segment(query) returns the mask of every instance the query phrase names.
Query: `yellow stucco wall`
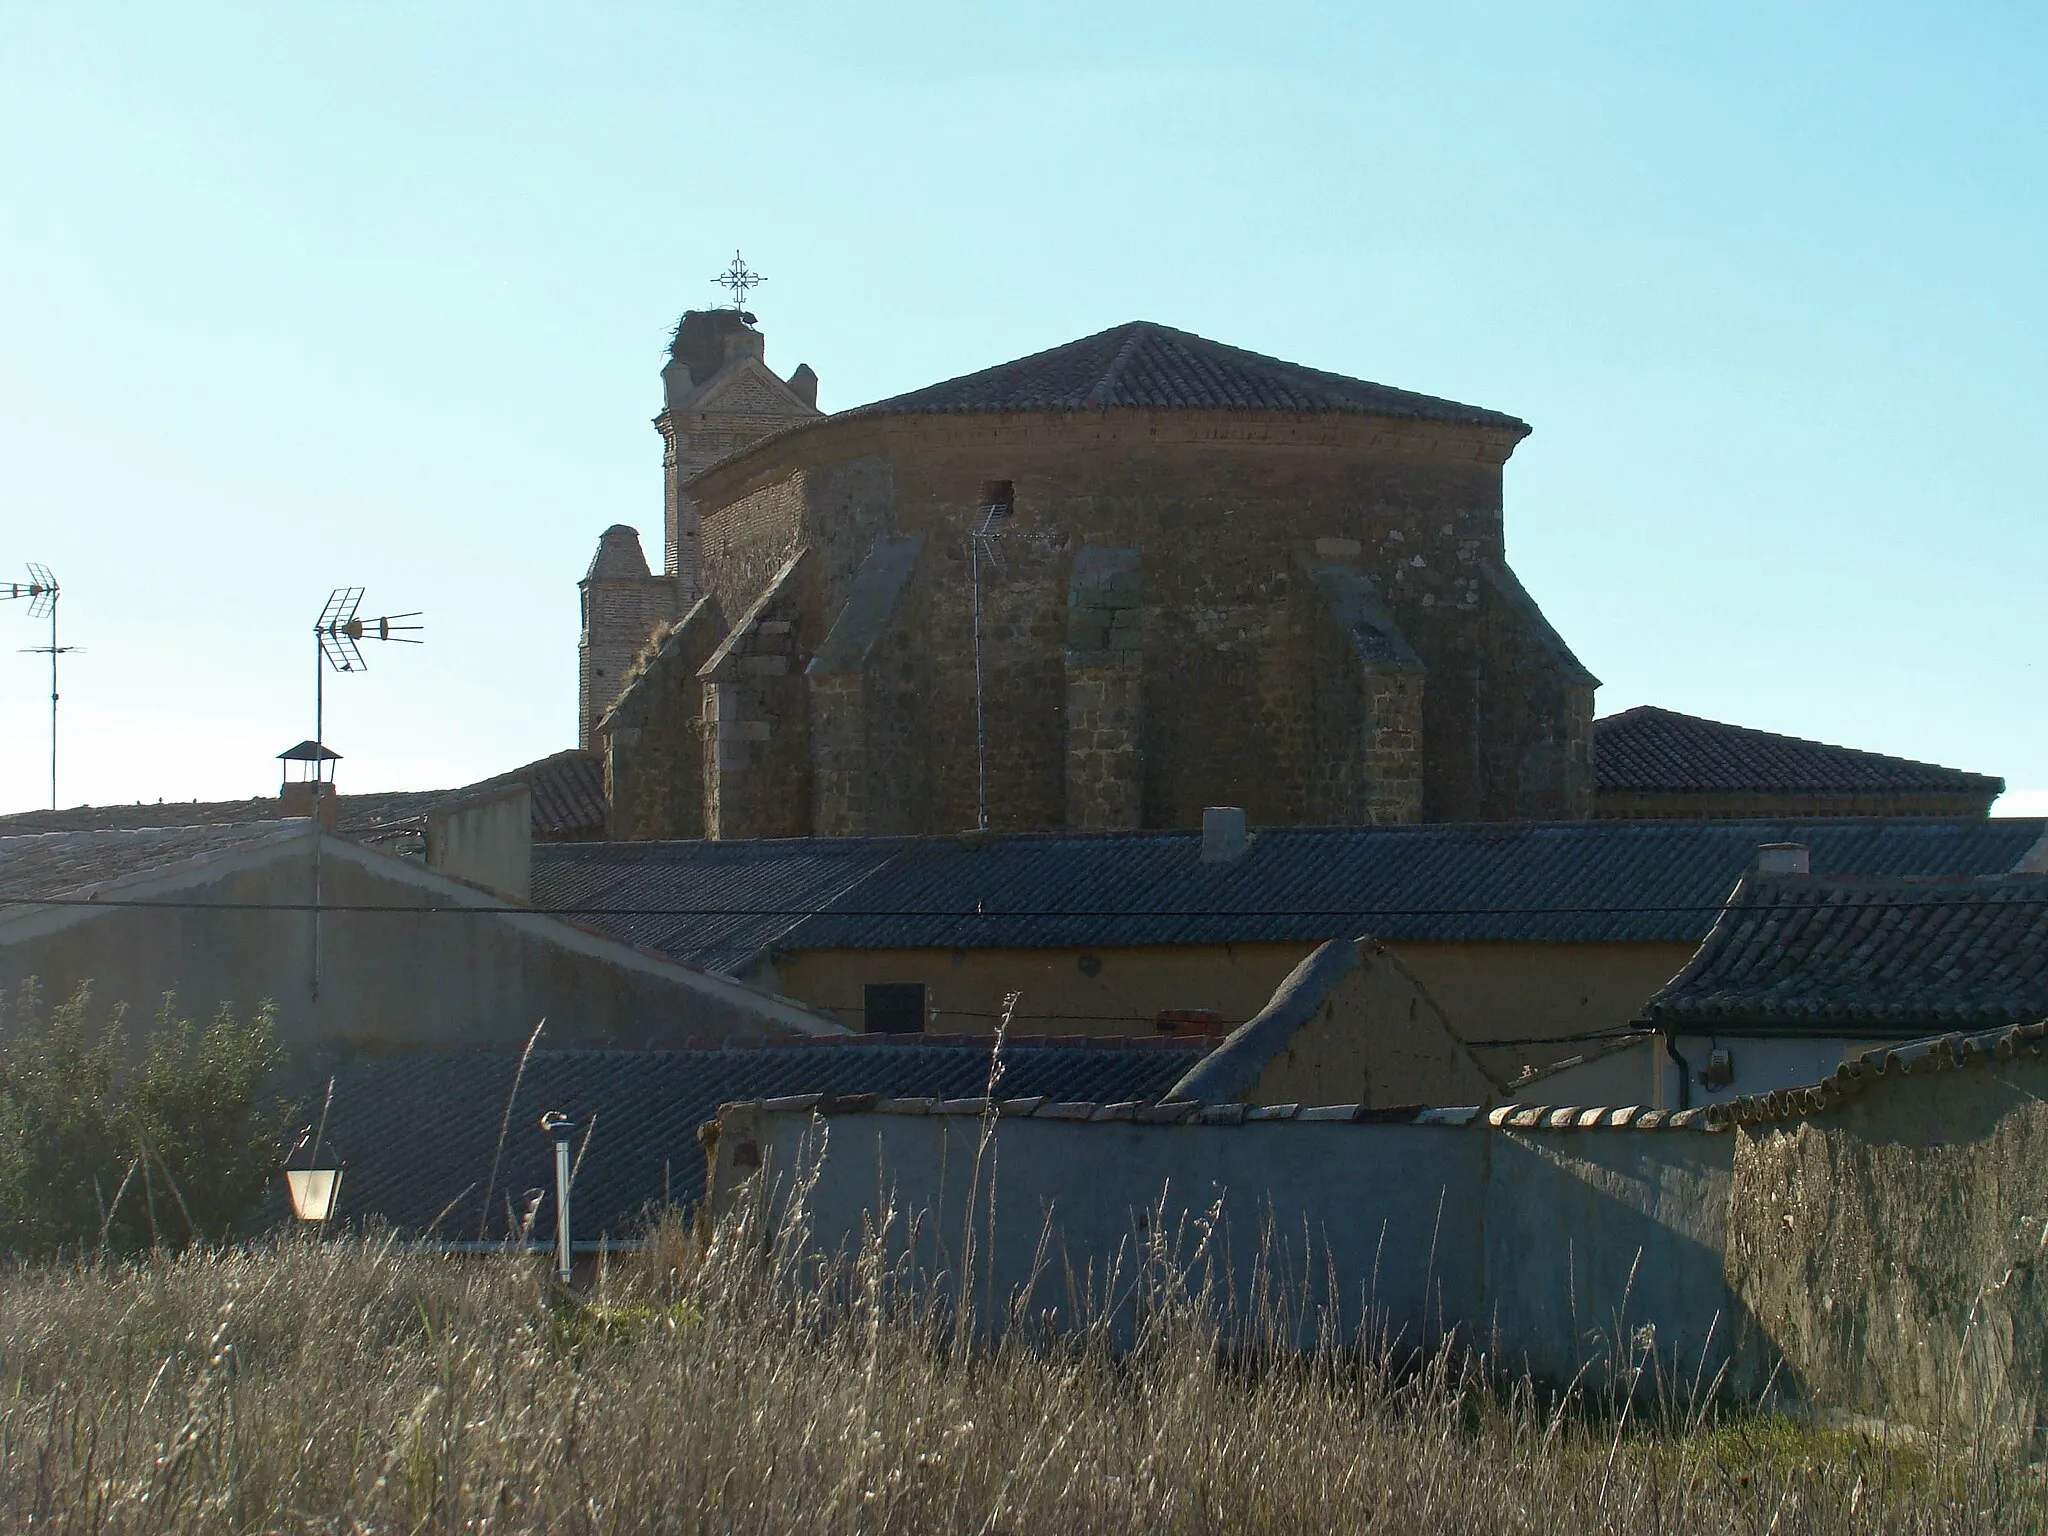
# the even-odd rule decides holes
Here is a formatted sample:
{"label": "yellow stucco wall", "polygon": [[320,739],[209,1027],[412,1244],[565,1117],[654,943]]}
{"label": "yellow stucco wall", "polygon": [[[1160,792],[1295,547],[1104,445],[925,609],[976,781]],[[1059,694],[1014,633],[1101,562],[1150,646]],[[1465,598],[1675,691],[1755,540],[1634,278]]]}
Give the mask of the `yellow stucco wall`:
{"label": "yellow stucco wall", "polygon": [[1020,1034],[1154,1035],[1156,1014],[1165,1009],[1208,1009],[1221,1013],[1225,1027],[1233,1027],[1262,1010],[1279,983],[1314,946],[1262,944],[1208,947],[1071,950],[997,950],[813,951],[779,956],[770,984],[788,997],[810,1001],[853,1029],[863,1028],[863,988],[870,983],[915,982],[926,986],[929,1032],[992,1033],[1007,992],[1022,994],[1013,1029]]}
{"label": "yellow stucco wall", "polygon": [[[815,951],[781,955],[764,983],[857,1029],[863,1028],[863,988],[868,983],[917,982],[927,986],[928,1030],[963,1033],[993,1032],[1006,992],[1022,994],[1013,1029],[1023,1034],[1154,1034],[1156,1014],[1167,1009],[1209,1009],[1221,1014],[1223,1028],[1234,1027],[1262,1010],[1281,981],[1315,946],[1308,944],[1246,944],[1233,946],[1075,950],[933,950]],[[1690,956],[1693,946],[1681,944],[1517,944],[1388,944],[1454,1028],[1467,1040],[1512,1039],[1570,1034],[1626,1024]],[[1481,1052],[1490,1070],[1540,1065],[1575,1054],[1584,1047],[1533,1045]]]}
{"label": "yellow stucco wall", "polygon": [[[1648,999],[1680,970],[1695,951],[1692,944],[1392,944],[1388,945],[1424,986],[1445,1017],[1466,1041],[1541,1038],[1607,1029],[1631,1023]],[[1583,1044],[1535,1045],[1477,1049],[1481,1062],[1498,1075],[1528,1065],[1542,1066],[1582,1052]]]}

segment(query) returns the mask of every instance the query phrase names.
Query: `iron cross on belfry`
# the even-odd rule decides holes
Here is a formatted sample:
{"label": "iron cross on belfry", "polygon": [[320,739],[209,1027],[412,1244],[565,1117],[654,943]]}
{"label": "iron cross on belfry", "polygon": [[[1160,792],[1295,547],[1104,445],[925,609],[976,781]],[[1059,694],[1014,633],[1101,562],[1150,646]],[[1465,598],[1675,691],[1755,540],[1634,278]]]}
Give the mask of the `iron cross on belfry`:
{"label": "iron cross on belfry", "polygon": [[744,312],[746,308],[746,300],[749,290],[765,282],[764,278],[746,267],[740,253],[737,249],[730,267],[712,280],[730,292],[734,309]]}

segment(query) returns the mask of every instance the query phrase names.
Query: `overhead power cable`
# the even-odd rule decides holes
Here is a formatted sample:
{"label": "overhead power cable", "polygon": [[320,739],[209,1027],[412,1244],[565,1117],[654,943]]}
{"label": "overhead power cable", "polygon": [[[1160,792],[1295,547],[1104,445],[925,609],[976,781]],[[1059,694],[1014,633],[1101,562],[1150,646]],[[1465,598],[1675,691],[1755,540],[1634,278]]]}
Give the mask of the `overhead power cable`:
{"label": "overhead power cable", "polygon": [[[1733,911],[1745,914],[1826,910],[1814,902],[1704,903],[1619,904],[1582,906],[1231,908],[1200,909],[1140,908],[1067,909],[1055,908],[845,908],[833,906],[706,906],[668,907],[581,905],[556,906],[380,903],[236,902],[83,896],[0,896],[0,906],[22,906],[346,913],[648,917],[775,917],[879,920],[900,919],[970,920],[1067,919],[1413,918],[1680,915]],[[1879,907],[1886,910],[1960,909],[1954,900],[1879,901],[1849,901],[1830,905]],[[2048,895],[2002,898],[1998,907],[2048,907]]]}

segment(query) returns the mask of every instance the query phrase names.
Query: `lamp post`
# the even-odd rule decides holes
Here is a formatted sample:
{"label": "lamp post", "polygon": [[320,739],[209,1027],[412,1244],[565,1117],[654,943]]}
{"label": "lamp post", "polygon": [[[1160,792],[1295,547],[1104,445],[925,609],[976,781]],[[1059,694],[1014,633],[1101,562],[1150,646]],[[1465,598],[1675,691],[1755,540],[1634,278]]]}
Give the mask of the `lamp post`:
{"label": "lamp post", "polygon": [[565,1286],[573,1279],[571,1236],[571,1167],[570,1146],[575,1124],[560,1111],[549,1111],[540,1118],[540,1129],[553,1140],[556,1187],[555,1278]]}

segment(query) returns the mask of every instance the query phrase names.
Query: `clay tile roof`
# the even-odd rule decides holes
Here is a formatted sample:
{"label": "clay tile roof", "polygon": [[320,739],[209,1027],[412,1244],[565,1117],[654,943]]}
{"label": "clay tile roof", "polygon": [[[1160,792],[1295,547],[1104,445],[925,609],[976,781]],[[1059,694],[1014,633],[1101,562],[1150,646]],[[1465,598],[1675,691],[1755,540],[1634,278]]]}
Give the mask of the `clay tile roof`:
{"label": "clay tile roof", "polygon": [[1594,722],[1594,763],[1598,790],[1610,792],[1796,793],[1833,794],[1934,793],[1994,797],[2006,787],[1999,778],[1731,725],[1651,706],[1640,706]]}
{"label": "clay tile roof", "polygon": [[[77,896],[116,880],[166,873],[179,867],[302,836],[304,824],[271,822],[234,826],[199,826],[129,830],[62,831],[25,835],[0,835],[0,903]],[[18,909],[0,905],[0,917]]]}
{"label": "clay tile roof", "polygon": [[1917,1034],[2009,1026],[2048,1018],[2048,875],[2020,874],[1970,880],[1745,878],[1691,963],[1644,1007],[1646,1023],[1704,1031],[1783,1030]]}
{"label": "clay tile roof", "polygon": [[[523,782],[532,790],[532,827],[537,838],[552,841],[601,838],[607,820],[601,756],[572,748],[461,789],[345,794],[336,796],[337,833],[397,853],[417,852],[429,809],[452,798]],[[224,802],[185,802],[77,807],[0,815],[0,836],[44,832],[156,828],[165,826],[238,825],[280,819],[286,814],[280,799],[268,797]]]}
{"label": "clay tile roof", "polygon": [[1972,1033],[1952,1032],[1866,1051],[1845,1061],[1837,1070],[1814,1084],[1733,1099],[1708,1107],[1707,1113],[1722,1125],[1748,1125],[1803,1118],[1835,1110],[1857,1095],[1886,1082],[1896,1084],[1916,1076],[1953,1070],[2001,1066],[2023,1059],[2041,1060],[2048,1035],[2048,1023],[2037,1022]]}
{"label": "clay tile roof", "polygon": [[582,749],[569,749],[468,787],[457,793],[468,794],[524,783],[532,795],[532,827],[537,836],[549,838],[602,837],[607,819],[603,759],[598,753]]}
{"label": "clay tile roof", "polygon": [[[592,1134],[575,1186],[576,1228],[585,1235],[634,1236],[648,1207],[667,1200],[687,1206],[703,1194],[705,1163],[695,1132],[723,1103],[811,1095],[955,1100],[988,1092],[991,1061],[987,1040],[932,1041],[850,1036],[792,1045],[683,1050],[542,1050],[534,1053],[519,1081],[487,1229],[492,1239],[505,1235],[505,1196],[520,1207],[525,1189],[551,1187],[551,1151],[533,1127],[544,1110],[561,1110]],[[403,1233],[419,1235],[441,1217],[437,1238],[475,1240],[483,1193],[518,1066],[517,1051],[413,1054],[360,1062],[339,1072],[321,1161],[343,1165],[342,1218],[379,1217]],[[1206,1043],[1146,1041],[1010,1044],[996,1091],[1002,1098],[1054,1097],[1065,1100],[1155,1100],[1198,1059]],[[318,1117],[324,1080],[305,1097],[306,1124]],[[535,1236],[552,1237],[552,1202],[544,1202]]]}
{"label": "clay tile roof", "polygon": [[536,845],[533,866],[534,903],[691,965],[734,971],[763,951],[1164,946],[1264,941],[1310,943],[1368,933],[1393,942],[1701,942],[1763,843],[1802,843],[1818,875],[1993,875],[2013,869],[2042,842],[2048,822],[2038,818],[1846,818],[1613,821],[1256,829],[1242,857],[1224,864],[1200,861],[1200,833],[1027,834],[974,838],[845,838]]}
{"label": "clay tile roof", "polygon": [[969,413],[1011,411],[1069,411],[1129,408],[1164,410],[1218,409],[1357,414],[1509,429],[1525,436],[1529,427],[1514,416],[1325,372],[1254,353],[1150,322],[1136,321],[1033,355],[858,408],[849,414]]}

